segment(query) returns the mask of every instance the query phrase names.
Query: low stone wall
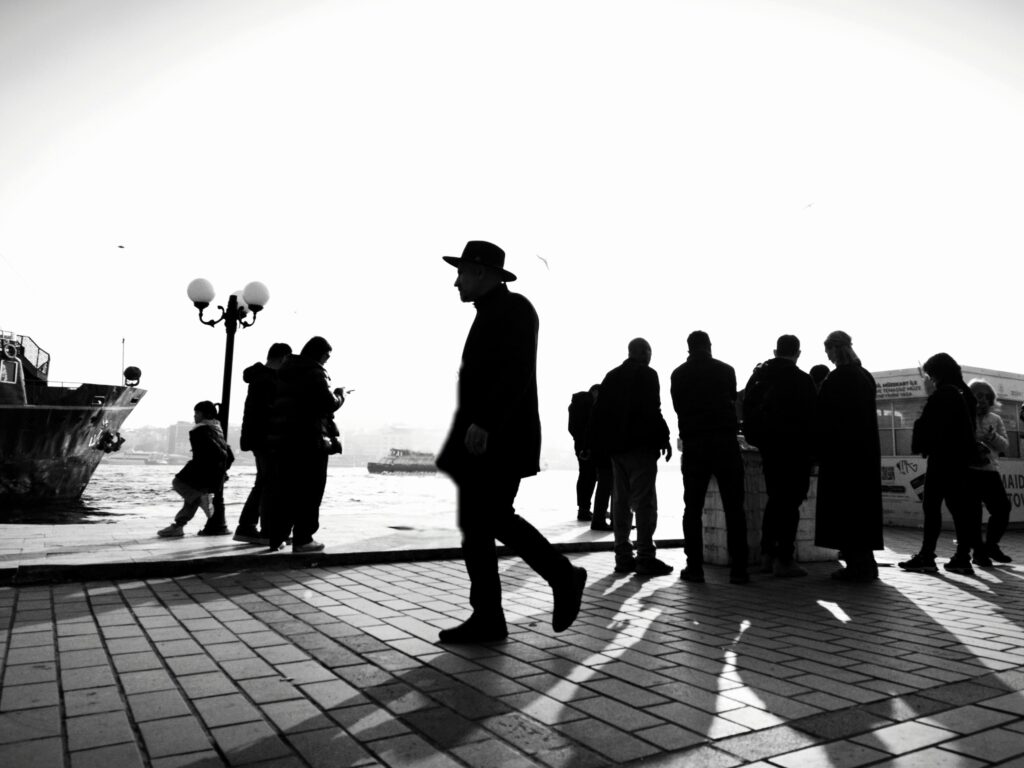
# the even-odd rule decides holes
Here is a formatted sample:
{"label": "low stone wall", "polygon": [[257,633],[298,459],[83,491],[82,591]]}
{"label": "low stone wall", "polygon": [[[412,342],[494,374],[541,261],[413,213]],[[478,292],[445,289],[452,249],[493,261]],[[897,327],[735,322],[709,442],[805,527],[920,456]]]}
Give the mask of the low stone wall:
{"label": "low stone wall", "polygon": [[[755,450],[743,450],[745,494],[745,508],[750,564],[760,564],[761,525],[767,496],[760,453]],[[705,502],[705,511],[703,517],[704,559],[707,564],[729,565],[725,519],[721,497],[716,481],[712,478]],[[827,561],[836,560],[836,551],[815,546],[814,542],[817,475],[812,475],[808,497],[800,507],[800,519],[795,542],[795,560],[802,562]]]}

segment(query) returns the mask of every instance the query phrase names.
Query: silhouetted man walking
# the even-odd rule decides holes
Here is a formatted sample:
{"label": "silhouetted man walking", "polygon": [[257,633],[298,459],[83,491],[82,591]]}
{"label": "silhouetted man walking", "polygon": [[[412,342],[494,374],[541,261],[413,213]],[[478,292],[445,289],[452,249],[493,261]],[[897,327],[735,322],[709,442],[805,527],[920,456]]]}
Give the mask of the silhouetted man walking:
{"label": "silhouetted man walking", "polygon": [[716,478],[722,500],[727,529],[727,546],[731,565],[730,582],[738,584],[747,583],[748,551],[744,510],[744,472],[737,437],[738,432],[736,379],[733,367],[712,357],[710,338],[706,332],[698,330],[691,333],[687,339],[689,354],[687,361],[674,370],[671,377],[671,397],[677,415],[682,446],[681,466],[684,486],[684,548],[688,564],[679,576],[686,582],[704,582],[702,517],[707,490],[712,475]]}
{"label": "silhouetted man walking", "polygon": [[536,361],[539,320],[531,303],[524,297],[509,291],[506,284],[517,277],[504,269],[505,251],[486,241],[469,241],[460,257],[444,256],[444,260],[459,269],[455,284],[463,302],[474,302],[477,313],[465,343],[459,375],[458,405],[449,435],[437,459],[437,466],[458,485],[458,520],[463,539],[463,553],[470,584],[471,616],[462,624],[440,632],[441,643],[481,643],[499,641],[507,637],[495,543],[496,539],[507,545],[550,584],[554,599],[552,626],[557,633],[569,627],[578,615],[587,574],[555,549],[540,532],[515,512],[514,502],[522,478],[538,473],[541,438],[537,394]]}

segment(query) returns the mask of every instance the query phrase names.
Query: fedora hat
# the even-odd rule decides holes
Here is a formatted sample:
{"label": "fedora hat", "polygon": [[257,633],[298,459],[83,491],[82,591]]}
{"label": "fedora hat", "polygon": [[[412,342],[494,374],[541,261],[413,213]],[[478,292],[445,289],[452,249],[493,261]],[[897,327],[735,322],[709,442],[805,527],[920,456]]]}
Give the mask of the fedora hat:
{"label": "fedora hat", "polygon": [[443,260],[456,267],[464,263],[484,266],[498,271],[505,282],[516,281],[516,275],[504,269],[505,253],[501,248],[489,242],[483,241],[468,241],[460,257],[442,256]]}

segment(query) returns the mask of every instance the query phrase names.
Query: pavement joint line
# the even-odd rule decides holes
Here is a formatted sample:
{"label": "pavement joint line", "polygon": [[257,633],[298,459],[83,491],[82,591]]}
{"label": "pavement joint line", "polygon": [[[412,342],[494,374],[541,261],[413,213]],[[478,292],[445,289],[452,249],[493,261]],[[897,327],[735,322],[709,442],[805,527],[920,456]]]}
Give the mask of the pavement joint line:
{"label": "pavement joint line", "polygon": [[[40,585],[78,581],[172,577],[206,572],[279,570],[283,569],[431,561],[440,560],[461,560],[462,554],[460,547],[425,549],[300,553],[282,552],[272,553],[259,549],[251,553],[177,559],[63,564],[23,564],[13,568],[0,568],[0,587]],[[565,554],[577,554],[614,551],[614,542],[607,541],[579,542],[553,542],[554,549]],[[659,549],[683,548],[683,539],[654,540]],[[515,553],[504,546],[497,546],[498,557],[513,557]]]}

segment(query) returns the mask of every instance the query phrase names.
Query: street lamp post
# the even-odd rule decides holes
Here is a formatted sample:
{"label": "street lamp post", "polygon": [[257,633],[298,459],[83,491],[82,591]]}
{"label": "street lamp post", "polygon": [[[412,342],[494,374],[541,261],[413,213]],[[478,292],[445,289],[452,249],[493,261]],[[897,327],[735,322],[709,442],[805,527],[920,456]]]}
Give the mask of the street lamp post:
{"label": "street lamp post", "polygon": [[[217,306],[221,314],[215,319],[204,318],[204,312],[216,296],[212,284],[205,279],[197,278],[189,283],[187,290],[188,297],[199,311],[200,323],[213,327],[223,321],[226,333],[226,340],[221,401],[219,413],[220,421],[224,435],[227,440],[234,344],[234,338],[238,329],[254,325],[257,315],[269,301],[269,289],[261,282],[249,282],[243,290],[232,293],[228,298],[227,306]],[[222,489],[215,492],[213,501],[214,513],[201,533],[212,534],[231,533],[226,527]],[[251,313],[251,320],[246,319]]]}

